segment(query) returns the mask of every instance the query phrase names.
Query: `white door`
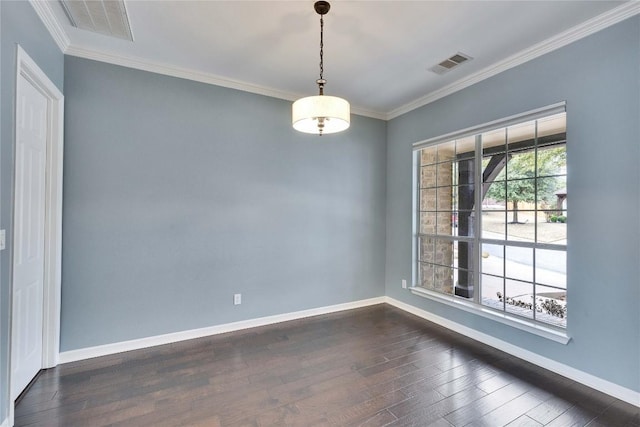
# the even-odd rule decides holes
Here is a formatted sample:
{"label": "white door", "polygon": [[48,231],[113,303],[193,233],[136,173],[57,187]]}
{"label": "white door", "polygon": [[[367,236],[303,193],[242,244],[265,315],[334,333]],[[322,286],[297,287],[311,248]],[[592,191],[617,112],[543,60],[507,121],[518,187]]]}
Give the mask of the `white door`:
{"label": "white door", "polygon": [[13,291],[13,318],[11,396],[13,401],[19,395],[43,366],[43,312],[45,189],[45,170],[47,138],[47,98],[41,93],[24,77],[19,75],[17,85],[15,205],[14,220]]}

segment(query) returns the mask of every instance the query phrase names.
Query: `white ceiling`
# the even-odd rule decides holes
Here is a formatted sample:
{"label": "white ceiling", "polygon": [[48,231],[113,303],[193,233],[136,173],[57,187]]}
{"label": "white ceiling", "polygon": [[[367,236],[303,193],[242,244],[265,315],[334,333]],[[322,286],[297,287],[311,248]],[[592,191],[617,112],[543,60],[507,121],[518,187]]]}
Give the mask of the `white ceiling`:
{"label": "white ceiling", "polygon": [[[595,1],[357,1],[333,0],[330,13],[325,17],[325,62],[326,94],[344,97],[351,102],[354,112],[375,117],[390,118],[597,30],[639,12],[638,2]],[[319,57],[319,17],[313,9],[313,1],[126,1],[134,42],[128,41],[71,27],[60,4],[55,0],[44,3],[32,1],[34,7],[66,53],[218,84],[289,99],[315,94]],[[458,51],[475,58],[444,75],[435,74],[427,70]]]}

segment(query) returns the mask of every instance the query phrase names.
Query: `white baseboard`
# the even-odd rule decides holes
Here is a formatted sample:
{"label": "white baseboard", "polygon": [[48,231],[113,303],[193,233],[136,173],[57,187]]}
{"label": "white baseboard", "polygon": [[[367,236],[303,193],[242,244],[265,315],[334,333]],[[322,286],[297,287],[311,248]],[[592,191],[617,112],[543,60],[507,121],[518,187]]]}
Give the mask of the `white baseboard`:
{"label": "white baseboard", "polygon": [[503,351],[524,360],[607,394],[636,406],[640,407],[640,393],[605,380],[556,361],[542,356],[468,327],[394,299],[390,297],[384,297],[385,302],[395,307],[478,341]]}
{"label": "white baseboard", "polygon": [[314,316],[358,308],[385,303],[385,297],[374,298],[329,306],[247,320],[208,327],[149,337],[127,341],[68,351],[60,353],[59,362],[66,363],[113,354],[167,344],[224,333],[273,324]]}
{"label": "white baseboard", "polygon": [[[177,342],[256,327],[268,325],[319,315],[385,303],[422,318],[544,368],[636,406],[640,407],[640,393],[542,356],[468,327],[394,299],[387,296],[375,298],[271,316],[162,335],[127,341],[81,349],[64,352],[60,353],[60,363],[65,363]],[[0,427],[8,427],[8,418]]]}
{"label": "white baseboard", "polygon": [[5,418],[3,422],[0,425],[0,427],[9,427],[9,418]]}

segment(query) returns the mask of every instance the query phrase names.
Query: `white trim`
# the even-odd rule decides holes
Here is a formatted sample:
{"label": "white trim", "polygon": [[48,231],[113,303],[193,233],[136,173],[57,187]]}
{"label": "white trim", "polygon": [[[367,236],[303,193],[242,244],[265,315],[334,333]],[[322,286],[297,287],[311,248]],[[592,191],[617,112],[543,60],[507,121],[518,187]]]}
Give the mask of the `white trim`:
{"label": "white trim", "polygon": [[[213,74],[143,59],[124,56],[119,54],[84,48],[76,45],[72,45],[63,25],[53,11],[48,1],[36,0],[28,0],[60,49],[64,54],[150,72],[214,85],[285,100],[294,101],[309,94],[296,94],[271,88],[224,77]],[[386,120],[387,114],[380,112],[352,106],[351,110],[353,114],[382,120]]]}
{"label": "white trim", "polygon": [[158,336],[64,352],[60,354],[60,363],[66,363],[128,351],[203,337],[298,319],[385,303],[493,347],[588,386],[596,389],[633,405],[640,406],[640,393],[618,385],[527,350],[431,313],[387,296],[359,301],[271,316]]}
{"label": "white trim", "polygon": [[[486,68],[388,112],[380,112],[352,106],[352,113],[359,115],[387,121],[449,95],[502,72],[565,46],[640,13],[640,2],[630,1],[519,52]],[[151,72],[215,85],[267,96],[293,101],[305,95],[292,93],[223,77],[208,73],[136,58],[127,57],[113,53],[102,52],[73,45],[60,22],[46,1],[30,0],[29,1],[60,48],[65,54]]]}
{"label": "white trim", "polygon": [[630,1],[620,6],[595,17],[506,58],[490,66],[408,103],[387,113],[386,120],[390,120],[447,96],[486,79],[565,46],[640,13],[640,2]]}
{"label": "white trim", "polygon": [[[19,45],[17,45],[16,58],[16,94],[18,79],[22,76],[46,97],[48,102],[47,117],[47,139],[45,205],[44,302],[43,322],[45,326],[43,333],[43,353],[42,368],[49,368],[57,365],[59,356],[61,287],[61,253],[62,231],[62,183],[64,112],[64,96],[48,77]],[[11,364],[12,346],[10,342],[9,351],[9,423],[13,425],[14,405],[11,395],[11,383],[12,369]],[[13,337],[13,302],[10,298],[11,307],[9,311],[11,320],[10,333]],[[13,247],[14,243],[13,238],[9,246],[11,250],[9,256],[13,259]],[[15,177],[12,186],[12,197],[15,197]],[[16,219],[12,217],[12,228]],[[13,277],[13,266],[11,274]]]}
{"label": "white trim", "polygon": [[294,100],[300,97],[295,94],[220,76],[213,74],[139,58],[128,57],[115,53],[101,51],[75,46],[70,46],[64,53],[68,55],[126,67],[155,73],[224,87],[287,100]]}
{"label": "white trim", "polygon": [[62,52],[64,53],[70,45],[71,42],[63,27],[53,12],[48,1],[34,0],[29,0],[29,2]]}
{"label": "white trim", "polygon": [[43,350],[44,357],[43,367],[48,368],[56,366],[58,362],[58,356],[60,332],[61,268],[62,220],[62,193],[64,138],[64,96],[22,48],[18,44],[17,49],[17,75],[21,75],[29,80],[48,99],[47,138],[46,176],[45,203],[46,209],[45,216],[45,277],[44,284],[45,294],[44,321],[46,326]]}
{"label": "white trim", "polygon": [[268,325],[341,311],[386,303],[385,296],[368,299],[288,313],[252,319],[202,328],[155,336],[121,342],[63,352],[60,355],[60,363],[67,363],[97,357],[172,343],[251,328]]}
{"label": "white trim", "polygon": [[0,427],[9,427],[9,418],[7,418],[9,417],[5,418],[3,422],[0,425]]}
{"label": "white trim", "polygon": [[566,331],[536,323],[507,314],[509,313],[498,312],[469,301],[453,296],[431,291],[418,287],[410,287],[410,291],[415,295],[435,301],[471,313],[478,315],[521,330],[559,343],[565,345],[572,339],[566,334]]}
{"label": "white trim", "polygon": [[[213,74],[138,58],[127,57],[117,54],[74,46],[70,46],[64,53],[68,55],[126,67],[155,73],[204,83],[285,100],[294,101],[310,94],[298,94],[236,80]],[[386,119],[386,114],[353,106],[350,111],[354,114],[382,120]]]}
{"label": "white trim", "polygon": [[395,307],[485,344],[568,378],[595,389],[631,404],[640,407],[640,392],[635,391],[579,370],[512,344],[439,316],[387,296],[384,301]]}

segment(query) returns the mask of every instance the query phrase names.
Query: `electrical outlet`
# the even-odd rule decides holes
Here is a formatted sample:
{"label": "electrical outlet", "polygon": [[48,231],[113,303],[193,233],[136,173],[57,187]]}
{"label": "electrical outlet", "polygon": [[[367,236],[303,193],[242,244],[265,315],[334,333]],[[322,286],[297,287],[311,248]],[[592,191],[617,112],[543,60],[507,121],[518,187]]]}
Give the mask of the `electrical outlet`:
{"label": "electrical outlet", "polygon": [[240,305],[242,301],[241,300],[241,294],[234,294],[234,305]]}
{"label": "electrical outlet", "polygon": [[4,250],[6,246],[6,234],[5,230],[0,230],[0,250]]}
{"label": "electrical outlet", "polygon": [[407,281],[404,279],[402,279],[402,288],[405,289],[407,288]]}

